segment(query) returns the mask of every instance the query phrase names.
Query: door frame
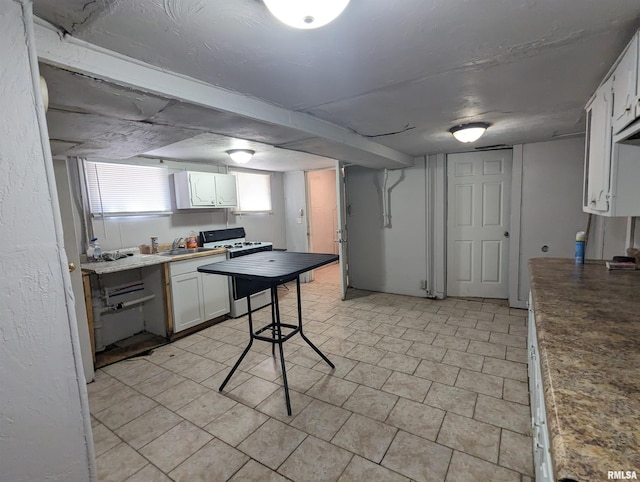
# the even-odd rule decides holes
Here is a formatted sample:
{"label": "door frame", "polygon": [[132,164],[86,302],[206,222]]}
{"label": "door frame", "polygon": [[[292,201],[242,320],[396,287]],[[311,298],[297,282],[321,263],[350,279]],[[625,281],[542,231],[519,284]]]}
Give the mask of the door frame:
{"label": "door frame", "polygon": [[[333,168],[318,169],[318,171],[334,171],[336,183],[336,202],[338,213],[337,225],[336,241],[339,245],[338,251],[340,255],[339,264],[339,277],[342,301],[346,299],[346,294],[349,287],[348,268],[348,253],[346,221],[347,208],[346,189],[346,163],[336,160]],[[310,207],[310,202],[309,173],[314,171],[304,171],[305,191],[305,202],[307,214],[306,218],[307,236],[307,242],[308,250],[311,251],[312,247],[311,231],[312,215]],[[314,269],[304,274],[308,276],[307,281],[314,281]],[[342,214],[342,224],[341,221],[341,212]]]}
{"label": "door frame", "polygon": [[[468,256],[470,280],[458,282],[453,275],[447,279],[447,292],[450,288],[456,297],[471,297],[509,299],[509,286],[510,226],[512,163],[513,150],[509,148],[450,154],[447,158],[447,183],[448,195],[447,199],[448,219],[447,231],[448,254],[447,259],[447,269],[455,270],[459,264],[454,250],[459,240],[469,240],[472,251]],[[468,186],[472,185],[470,205],[465,202],[460,206],[467,206],[471,211],[469,215],[473,220],[471,225],[459,228],[456,224],[453,208],[458,207],[457,190],[458,186]],[[484,225],[485,201],[485,187],[494,184],[499,180],[500,184],[497,206],[493,206],[491,212],[499,215],[499,225]],[[483,245],[487,240],[496,241],[500,244],[496,259],[484,258]],[[495,280],[486,282],[482,280],[485,266],[494,266],[500,270]],[[497,161],[500,166],[499,172],[485,174],[486,160]],[[466,165],[473,165],[472,171],[459,177],[457,167],[459,161]],[[493,211],[497,207],[498,212]]]}
{"label": "door frame", "polygon": [[347,292],[349,287],[348,264],[348,240],[347,221],[346,174],[345,165],[343,162],[336,160],[335,165],[336,192],[337,200],[337,224],[336,241],[338,244],[339,262],[339,275],[341,299],[344,301],[347,297]]}
{"label": "door frame", "polygon": [[427,156],[426,162],[426,179],[427,191],[426,200],[427,204],[426,208],[427,222],[427,297],[441,299],[446,298],[446,269],[447,241],[446,237],[447,217],[446,203],[447,195],[446,154],[441,154]]}
{"label": "door frame", "polygon": [[[433,255],[429,257],[428,290],[428,296],[441,299],[446,297],[447,269],[446,265],[447,253],[447,182],[447,154],[438,154],[428,156],[427,163],[427,183],[429,191],[427,198],[427,210],[428,224],[431,228],[427,240],[427,247],[431,246]],[[523,161],[523,145],[516,145],[512,147],[513,155],[510,208],[510,241],[508,261],[509,284],[509,306],[517,308],[527,308],[527,300],[518,299],[519,276],[521,263],[525,260],[520,260],[521,216]]]}
{"label": "door frame", "polygon": [[93,334],[89,332],[88,318],[86,310],[86,304],[83,281],[80,266],[80,248],[78,244],[79,237],[75,221],[79,217],[73,203],[73,189],[70,175],[76,164],[67,159],[54,158],[53,162],[61,219],[63,229],[64,249],[68,262],[73,263],[76,267],[74,271],[70,272],[71,286],[74,298],[74,304],[81,357],[86,382],[88,383],[94,380],[95,375],[94,364],[94,358],[91,341]]}
{"label": "door frame", "polygon": [[[311,182],[310,175],[313,173],[325,171],[329,172],[333,172],[337,179],[338,173],[335,167],[332,168],[324,168],[304,171],[305,177],[305,200],[307,215],[306,219],[307,223],[307,243],[309,252],[313,252],[313,242],[312,225],[314,221],[311,206]],[[336,203],[336,209],[339,209],[339,202],[340,200],[338,191],[336,193],[337,198]],[[339,219],[337,222],[339,230]]]}
{"label": "door frame", "polygon": [[516,308],[527,308],[528,304],[528,299],[519,299],[520,273],[521,263],[527,260],[521,260],[520,253],[521,227],[522,183],[523,175],[523,145],[515,145],[513,149],[512,178],[511,185],[511,206],[510,229],[509,276],[509,306]]}

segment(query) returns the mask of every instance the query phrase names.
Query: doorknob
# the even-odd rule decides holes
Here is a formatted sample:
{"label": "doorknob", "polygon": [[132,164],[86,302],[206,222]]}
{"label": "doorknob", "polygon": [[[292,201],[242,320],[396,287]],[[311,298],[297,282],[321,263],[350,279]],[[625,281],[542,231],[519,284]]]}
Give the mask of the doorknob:
{"label": "doorknob", "polygon": [[68,264],[69,273],[70,272],[71,272],[75,271],[76,267],[75,263],[72,262]]}
{"label": "doorknob", "polygon": [[509,238],[509,232],[507,231],[504,232],[504,237],[507,238]]}

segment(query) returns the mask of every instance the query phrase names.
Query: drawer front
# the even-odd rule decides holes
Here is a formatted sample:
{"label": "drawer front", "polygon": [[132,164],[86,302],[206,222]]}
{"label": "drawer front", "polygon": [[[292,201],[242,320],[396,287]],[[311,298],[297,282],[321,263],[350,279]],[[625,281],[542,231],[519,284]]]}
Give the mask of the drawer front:
{"label": "drawer front", "polygon": [[179,261],[170,262],[169,266],[170,276],[182,275],[191,272],[196,272],[198,267],[217,262],[226,260],[226,254],[219,254],[217,255],[205,256]]}

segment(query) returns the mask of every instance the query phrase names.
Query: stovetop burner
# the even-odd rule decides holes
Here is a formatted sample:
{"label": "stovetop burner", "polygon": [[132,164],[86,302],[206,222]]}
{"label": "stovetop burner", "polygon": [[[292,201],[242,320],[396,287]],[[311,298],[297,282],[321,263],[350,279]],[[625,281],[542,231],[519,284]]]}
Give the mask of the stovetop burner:
{"label": "stovetop burner", "polygon": [[221,247],[225,248],[231,252],[237,253],[244,252],[248,253],[257,250],[271,249],[272,243],[268,242],[250,241],[245,239],[245,232],[243,228],[232,228],[223,230],[204,231],[200,233],[200,241],[202,246],[212,248],[217,247]]}

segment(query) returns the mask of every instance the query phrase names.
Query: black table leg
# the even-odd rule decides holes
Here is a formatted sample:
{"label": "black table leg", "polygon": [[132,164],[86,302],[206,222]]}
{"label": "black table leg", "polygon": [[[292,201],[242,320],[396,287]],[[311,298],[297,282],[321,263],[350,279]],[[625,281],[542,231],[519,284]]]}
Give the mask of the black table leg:
{"label": "black table leg", "polygon": [[334,370],[335,366],[315,345],[307,338],[303,332],[302,323],[301,298],[300,277],[299,279],[299,275],[296,279],[297,297],[298,318],[299,332],[301,336],[305,341],[317,354],[321,356],[324,361]]}
{"label": "black table leg", "polygon": [[[272,337],[275,341],[276,337],[276,325],[275,304],[277,301],[277,294],[276,290],[272,286],[271,290],[271,301],[272,333]],[[272,356],[275,357],[275,343],[272,343]]]}
{"label": "black table leg", "polygon": [[[274,303],[272,309],[275,313],[275,320],[276,336],[273,341],[277,340],[280,355],[283,380],[287,410],[287,414],[291,417],[291,406],[286,372],[284,355],[282,337],[281,327],[277,289],[277,285],[273,285],[271,289]],[[275,347],[275,343],[271,346]]]}
{"label": "black table leg", "polygon": [[220,385],[219,389],[220,393],[224,388],[240,364],[248,352],[252,345],[253,341],[253,328],[251,308],[250,300],[250,296],[247,296],[248,318],[249,325],[250,339],[248,344],[239,358],[234,365],[232,369],[227,376],[221,385]]}
{"label": "black table leg", "polygon": [[[272,322],[270,327],[266,327],[254,333],[251,307],[250,296],[247,297],[248,317],[250,335],[250,339],[248,344],[221,385],[218,391],[222,391],[248,352],[252,345],[254,338],[272,342],[272,353],[275,357],[275,344],[278,344],[286,403],[287,413],[290,417],[292,413],[285,362],[283,344],[283,339],[288,339],[295,331],[283,338],[282,331],[282,326],[280,317],[279,302],[277,290],[277,285],[272,285],[271,290]],[[334,370],[335,366],[306,336],[303,332],[302,323],[301,294],[300,278],[296,278],[298,322],[297,330],[308,345]],[[271,339],[265,338],[259,334],[266,329],[271,331]],[[296,329],[295,326],[284,324],[288,328]]]}

